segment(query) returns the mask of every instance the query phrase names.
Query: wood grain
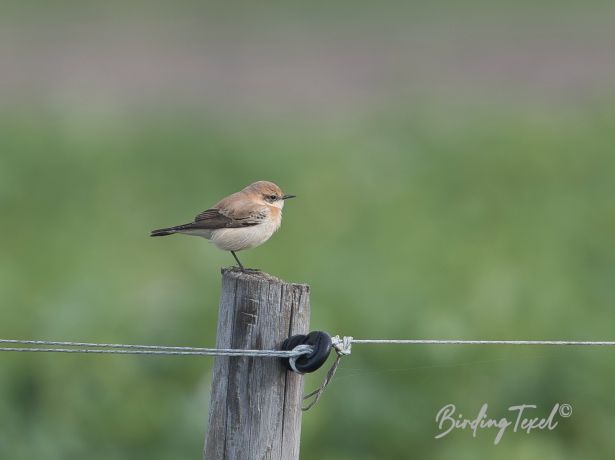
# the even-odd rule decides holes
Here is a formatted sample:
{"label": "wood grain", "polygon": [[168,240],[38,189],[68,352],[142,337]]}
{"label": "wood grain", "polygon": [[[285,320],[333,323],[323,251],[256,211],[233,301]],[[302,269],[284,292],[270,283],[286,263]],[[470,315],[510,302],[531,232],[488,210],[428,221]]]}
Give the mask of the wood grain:
{"label": "wood grain", "polygon": [[[298,460],[299,454],[303,377],[288,371],[283,367],[279,358],[243,357],[217,357],[214,365],[208,427],[204,452],[205,460],[262,460]],[[236,269],[222,269],[222,283],[216,344],[218,348],[253,349],[279,349],[282,342],[290,335],[308,332],[310,309],[308,285],[287,283],[263,272],[243,272]]]}

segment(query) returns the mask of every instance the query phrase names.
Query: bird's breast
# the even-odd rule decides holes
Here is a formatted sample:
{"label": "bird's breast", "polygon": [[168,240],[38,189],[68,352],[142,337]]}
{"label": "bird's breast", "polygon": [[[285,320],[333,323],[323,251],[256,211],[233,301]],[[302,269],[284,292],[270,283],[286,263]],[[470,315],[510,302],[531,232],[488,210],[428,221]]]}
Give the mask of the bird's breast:
{"label": "bird's breast", "polygon": [[260,245],[267,241],[280,226],[280,221],[276,222],[272,220],[253,226],[237,228],[228,228],[213,230],[209,239],[220,249],[228,251],[238,251],[252,248]]}
{"label": "bird's breast", "polygon": [[269,217],[273,224],[276,225],[276,230],[281,225],[282,215],[282,209],[276,206],[273,206],[269,205],[267,206],[268,210]]}

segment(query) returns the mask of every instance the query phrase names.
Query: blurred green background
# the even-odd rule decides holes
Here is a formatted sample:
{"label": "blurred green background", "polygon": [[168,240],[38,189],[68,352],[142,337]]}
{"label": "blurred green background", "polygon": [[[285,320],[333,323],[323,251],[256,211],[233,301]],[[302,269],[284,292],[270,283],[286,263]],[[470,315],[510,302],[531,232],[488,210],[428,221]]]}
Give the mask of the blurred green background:
{"label": "blurred green background", "polygon": [[[312,328],[360,338],[424,338],[613,340],[615,280],[615,31],[613,2],[313,2],[291,5],[284,2],[30,2],[1,0],[0,25],[0,338],[13,338],[201,346],[214,345],[221,268],[233,260],[198,238],[150,239],[149,229],[184,222],[222,197],[257,179],[273,180],[298,197],[287,205],[283,229],[266,245],[242,254],[242,261],[287,279],[312,285]],[[303,416],[302,460],[525,458],[595,459],[615,456],[614,350],[606,349],[356,345],[317,407]],[[199,459],[206,429],[212,358],[131,357],[0,354],[0,459]],[[571,403],[574,413],[553,431],[507,434],[494,446],[495,430],[459,431],[437,441],[436,412],[450,402],[471,419],[486,402],[491,416],[501,418],[512,404],[537,404],[536,415],[546,416],[555,403]],[[320,384],[325,370],[307,378],[306,391]]]}

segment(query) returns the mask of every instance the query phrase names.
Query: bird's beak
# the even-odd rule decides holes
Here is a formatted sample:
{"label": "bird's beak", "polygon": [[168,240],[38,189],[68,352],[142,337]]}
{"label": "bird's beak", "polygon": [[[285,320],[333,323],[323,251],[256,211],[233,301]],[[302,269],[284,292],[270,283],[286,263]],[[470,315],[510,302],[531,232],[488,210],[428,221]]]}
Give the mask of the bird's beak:
{"label": "bird's beak", "polygon": [[285,195],[281,198],[284,200],[291,199],[291,198],[295,198],[297,196],[295,195]]}

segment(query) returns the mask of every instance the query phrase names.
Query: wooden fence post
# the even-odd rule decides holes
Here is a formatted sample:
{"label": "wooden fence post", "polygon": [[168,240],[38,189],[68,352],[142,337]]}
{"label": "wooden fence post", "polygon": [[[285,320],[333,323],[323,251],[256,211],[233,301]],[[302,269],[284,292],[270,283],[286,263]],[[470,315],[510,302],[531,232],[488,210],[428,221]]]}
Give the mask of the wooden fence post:
{"label": "wooden fence post", "polygon": [[[285,370],[279,358],[249,357],[230,357],[218,356],[214,364],[208,426],[204,451],[204,460],[299,460],[299,452],[303,387],[303,376]],[[223,269],[216,348],[253,349],[279,349],[282,342],[290,335],[308,333],[310,310],[309,285],[288,283],[262,272],[243,272],[236,269]]]}

